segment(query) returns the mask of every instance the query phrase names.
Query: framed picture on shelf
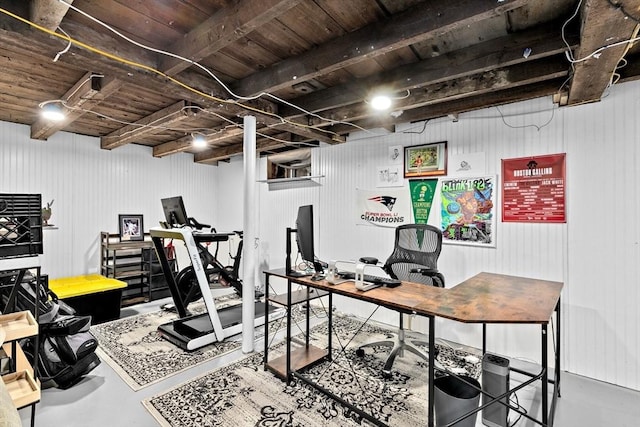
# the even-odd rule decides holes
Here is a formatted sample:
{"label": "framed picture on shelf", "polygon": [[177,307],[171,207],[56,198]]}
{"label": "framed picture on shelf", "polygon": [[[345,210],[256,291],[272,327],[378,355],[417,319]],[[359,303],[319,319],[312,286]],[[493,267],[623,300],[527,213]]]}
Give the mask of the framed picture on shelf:
{"label": "framed picture on shelf", "polygon": [[423,145],[409,146],[404,148],[404,178],[447,175],[447,141],[442,142],[425,144]]}
{"label": "framed picture on shelf", "polygon": [[135,215],[119,214],[119,231],[120,241],[140,241],[144,240],[143,215]]}

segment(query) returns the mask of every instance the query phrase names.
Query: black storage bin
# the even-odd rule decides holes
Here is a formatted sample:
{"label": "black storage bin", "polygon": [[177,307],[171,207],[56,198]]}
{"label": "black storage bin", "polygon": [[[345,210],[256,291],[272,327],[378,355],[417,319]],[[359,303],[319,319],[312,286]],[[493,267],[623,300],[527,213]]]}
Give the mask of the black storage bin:
{"label": "black storage bin", "polygon": [[84,295],[64,298],[63,301],[75,310],[77,315],[87,316],[91,316],[93,325],[119,319],[121,312],[122,289],[116,289]]}
{"label": "black storage bin", "polygon": [[41,194],[0,194],[0,258],[5,258],[27,256],[34,256],[43,253],[42,231]]}

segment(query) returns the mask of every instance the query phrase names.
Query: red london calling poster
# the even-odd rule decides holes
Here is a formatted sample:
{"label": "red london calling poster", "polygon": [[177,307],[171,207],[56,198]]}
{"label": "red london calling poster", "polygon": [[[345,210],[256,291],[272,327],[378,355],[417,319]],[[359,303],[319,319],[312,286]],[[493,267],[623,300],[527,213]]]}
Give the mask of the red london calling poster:
{"label": "red london calling poster", "polygon": [[566,179],[565,153],[558,154],[510,159],[502,159],[502,168],[503,183],[502,192],[502,222],[541,222],[566,223],[566,217],[565,179]]}

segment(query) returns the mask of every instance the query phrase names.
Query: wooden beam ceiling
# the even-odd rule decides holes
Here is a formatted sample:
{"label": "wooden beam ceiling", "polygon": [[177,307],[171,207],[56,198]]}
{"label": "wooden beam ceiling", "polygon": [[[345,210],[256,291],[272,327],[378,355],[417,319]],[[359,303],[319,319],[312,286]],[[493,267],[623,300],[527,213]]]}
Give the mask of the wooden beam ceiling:
{"label": "wooden beam ceiling", "polygon": [[[355,126],[393,129],[397,123],[431,118],[437,113],[443,116],[527,98],[528,87],[535,93],[563,93],[555,98],[571,105],[599,100],[614,79],[627,80],[640,78],[640,49],[624,42],[638,34],[638,0],[558,0],[557,7],[548,0],[486,0],[381,2],[377,0],[354,0],[348,5],[338,1],[284,0],[224,0],[215,4],[167,0],[160,9],[145,7],[139,9],[119,0],[62,2],[51,0],[4,0],[0,17],[0,62],[10,69],[16,64],[20,66],[0,80],[5,89],[0,98],[9,104],[18,122],[30,124],[33,138],[46,139],[58,130],[98,135],[105,150],[136,142],[152,147],[156,158],[188,150],[198,162],[212,163],[242,152],[242,117],[249,114],[257,118],[257,131],[266,137],[278,132],[280,143],[265,139],[260,145],[268,150],[286,150],[292,141],[342,143]],[[70,109],[66,122],[55,124],[38,119],[35,114],[40,92],[51,98],[59,97]],[[396,96],[393,115],[372,112],[366,102],[377,88],[384,88]],[[88,10],[129,36],[153,47],[153,52],[133,44],[80,15],[76,8]],[[209,129],[204,134],[210,148],[200,152],[192,146],[192,137],[185,129]],[[269,92],[281,96],[238,101],[235,94],[252,96]],[[572,66],[563,54],[569,48],[578,60]],[[22,77],[29,63],[38,70],[27,79]],[[194,62],[205,64],[222,80],[214,78]],[[212,116],[192,115],[191,105]],[[142,29],[135,27],[142,18],[149,25]],[[38,25],[30,25],[19,17],[28,17]],[[186,59],[163,55],[163,50]],[[55,84],[42,90],[45,80]],[[56,70],[61,70],[59,76],[47,77]],[[548,86],[560,83],[554,92]],[[618,69],[623,57],[626,67]],[[118,128],[117,122],[131,123]],[[114,120],[98,120],[113,115]]]}
{"label": "wooden beam ceiling", "polygon": [[[485,94],[493,91],[532,84],[541,81],[549,80],[568,75],[566,61],[561,57],[557,56],[552,58],[486,71],[480,73],[422,87],[413,91],[407,96],[395,101],[392,110],[397,111],[404,111],[432,104],[438,103]],[[380,112],[375,112],[368,106],[360,103],[325,111],[324,115],[338,119],[344,117],[354,120],[358,120],[368,117],[380,117]],[[313,117],[310,122],[318,126],[325,125],[328,122]]]}
{"label": "wooden beam ceiling", "polygon": [[471,24],[492,15],[498,14],[525,5],[527,0],[507,0],[496,3],[472,0],[460,0],[445,11],[431,2],[421,3],[399,14],[393,16],[385,22],[373,24],[345,35],[304,53],[284,60],[262,72],[256,73],[232,85],[234,92],[247,96],[267,92],[272,92],[291,86],[293,80],[297,84],[359,62],[364,59],[379,56],[397,49]]}
{"label": "wooden beam ceiling", "polygon": [[[112,38],[108,38],[85,27],[72,23],[65,23],[65,30],[72,38],[80,40],[100,51],[111,52],[118,52],[125,61],[105,60],[105,57],[82,48],[74,48],[71,54],[62,55],[58,60],[74,67],[90,67],[103,75],[119,79],[124,83],[128,83],[186,100],[212,110],[226,117],[241,117],[248,114],[253,114],[266,125],[285,129],[307,139],[311,134],[320,141],[336,142],[324,132],[285,123],[273,114],[279,110],[274,103],[261,99],[239,103],[225,101],[229,95],[210,79],[197,72],[188,70],[182,72],[176,81],[161,73],[150,71],[157,69],[154,56],[141,49],[132,49],[131,45]],[[16,22],[4,14],[0,14],[0,42],[18,46],[27,51],[32,49],[39,55],[48,51],[54,56],[51,46],[51,39],[45,33],[22,26],[16,32]],[[67,42],[61,41],[57,52],[63,50]]]}
{"label": "wooden beam ceiling", "polygon": [[[309,94],[296,99],[296,105],[307,110],[319,112],[322,116],[338,120],[346,113],[333,115],[332,109],[358,103],[370,97],[371,87],[390,88],[399,96],[403,95],[402,91],[411,90],[452,80],[480,74],[498,67],[502,68],[523,63],[532,63],[543,58],[563,53],[566,49],[565,42],[558,36],[550,38],[548,28],[544,27],[524,37],[520,35],[512,35],[486,42],[445,55],[400,67],[392,71],[367,78],[360,79],[344,84]],[[280,111],[286,117],[291,119],[305,115],[300,110],[284,106]],[[578,39],[577,35],[568,35],[567,39],[571,46],[577,45]],[[533,45],[536,49],[525,58],[522,52]]]}

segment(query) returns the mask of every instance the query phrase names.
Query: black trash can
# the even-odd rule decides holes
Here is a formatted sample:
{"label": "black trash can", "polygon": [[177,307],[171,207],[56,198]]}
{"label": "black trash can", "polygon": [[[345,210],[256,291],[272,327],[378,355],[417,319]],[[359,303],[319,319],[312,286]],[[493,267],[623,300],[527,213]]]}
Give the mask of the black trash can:
{"label": "black trash can", "polygon": [[[435,391],[434,401],[436,424],[437,427],[445,426],[465,414],[474,409],[478,408],[480,396],[480,383],[472,377],[466,376],[454,376],[449,375],[437,378],[434,380]],[[476,423],[477,412],[454,425],[457,427],[474,427]],[[475,388],[464,382],[461,379],[475,386]]]}

